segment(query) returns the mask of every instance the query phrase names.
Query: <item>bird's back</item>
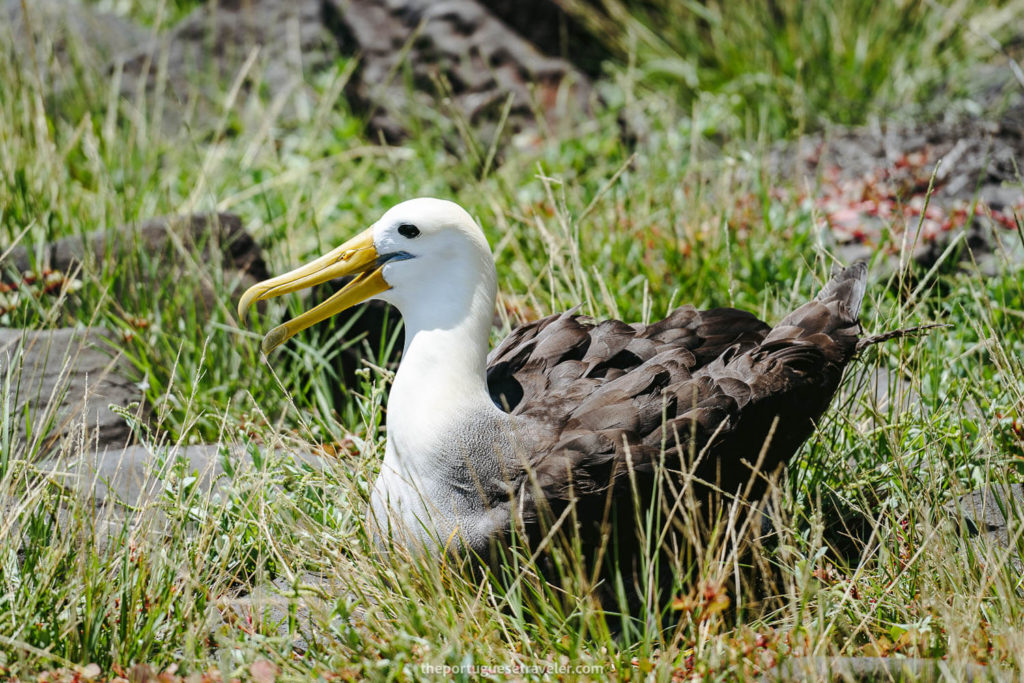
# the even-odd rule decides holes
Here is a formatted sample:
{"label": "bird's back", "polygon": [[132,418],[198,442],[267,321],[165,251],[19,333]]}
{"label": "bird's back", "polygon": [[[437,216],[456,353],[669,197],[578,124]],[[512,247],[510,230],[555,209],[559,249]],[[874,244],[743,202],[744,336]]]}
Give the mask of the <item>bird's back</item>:
{"label": "bird's back", "polygon": [[688,472],[697,478],[691,491],[699,501],[728,500],[739,491],[750,501],[762,497],[770,476],[788,461],[810,434],[837,391],[845,366],[856,352],[859,328],[858,317],[865,289],[866,265],[860,263],[837,272],[813,300],[799,307],[772,328],[748,312],[727,308],[700,311],[685,305],[657,323],[630,325],[613,320],[598,323],[570,313],[551,316],[516,329],[488,358],[488,383],[494,402],[530,426],[530,490],[517,505],[527,527],[541,523],[544,509],[555,518],[571,499],[578,508],[592,508],[579,517],[607,521],[607,512],[617,508],[633,522],[633,498],[640,491],[640,505],[648,505],[660,470],[679,483]]}

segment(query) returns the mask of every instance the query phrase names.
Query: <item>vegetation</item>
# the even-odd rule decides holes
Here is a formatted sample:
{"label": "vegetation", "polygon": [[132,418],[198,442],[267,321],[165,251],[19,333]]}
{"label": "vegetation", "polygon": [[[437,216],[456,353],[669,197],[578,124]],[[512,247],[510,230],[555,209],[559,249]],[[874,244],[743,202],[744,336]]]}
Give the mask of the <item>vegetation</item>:
{"label": "vegetation", "polygon": [[[216,441],[263,453],[212,500],[198,495],[194,473],[172,459],[158,511],[97,539],[102,522],[92,504],[38,473],[38,452],[11,439],[17,424],[33,424],[9,402],[18,355],[0,352],[0,677],[113,677],[140,663],[170,674],[231,678],[428,678],[453,668],[501,679],[511,666],[519,677],[747,678],[790,656],[870,654],[945,658],[953,673],[972,662],[1024,670],[1024,603],[1013,551],[963,541],[943,505],[965,490],[1024,476],[1023,266],[1004,257],[994,277],[946,257],[935,269],[872,282],[863,318],[871,332],[936,320],[951,326],[921,338],[890,342],[866,354],[849,373],[843,394],[778,488],[780,538],[766,553],[776,578],[775,599],[754,601],[735,582],[737,558],[710,550],[668,614],[615,634],[586,598],[563,605],[530,601],[530,581],[508,595],[422,559],[375,557],[362,522],[369,487],[383,451],[382,409],[388,374],[365,369],[360,386],[341,388],[337,356],[344,332],[334,326],[307,331],[266,360],[259,353],[260,332],[303,306],[296,296],[275,302],[247,328],[236,321],[237,277],[218,260],[193,258],[173,269],[142,253],[131,259],[88,261],[49,291],[27,288],[0,303],[0,326],[38,329],[89,323],[116,330],[144,388],[151,419],[137,435],[155,448]],[[225,94],[222,116],[207,130],[161,126],[155,96],[137,107],[120,100],[106,77],[82,69],[68,91],[55,96],[23,54],[0,49],[0,269],[9,246],[32,245],[164,214],[219,210],[235,211],[264,248],[272,272],[282,272],[361,230],[394,203],[417,194],[453,198],[478,218],[494,246],[501,286],[499,339],[518,321],[581,304],[586,314],[647,321],[682,303],[746,307],[771,322],[816,291],[833,262],[817,211],[762,170],[769,145],[804,130],[883,115],[928,113],[937,79],[956,97],[956,77],[993,55],[990,43],[1024,6],[965,0],[947,8],[937,3],[674,2],[608,3],[622,62],[609,64],[599,88],[606,102],[579,128],[555,131],[536,144],[505,148],[499,166],[457,153],[429,126],[396,148],[372,144],[341,94],[351,63],[314,75],[309,106],[286,115],[256,96],[239,107]],[[234,609],[236,596],[271,579],[298,589],[306,571],[324,575],[309,612],[292,610],[284,625]],[[881,368],[905,378],[921,399],[906,409],[878,409],[854,392]],[[867,525],[866,539],[844,554],[829,552],[830,529],[855,518]],[[637,144],[624,143],[618,121],[641,112],[647,129]],[[156,22],[141,3],[111,3],[108,7]],[[292,455],[325,453],[329,466],[318,470]],[[879,251],[904,249],[900,224]],[[88,441],[72,440],[61,456],[74,459]],[[219,295],[211,308],[203,305],[204,282]],[[168,11],[177,17],[190,5],[177,1]],[[486,151],[491,139],[461,141]],[[309,649],[292,651],[298,633]]]}

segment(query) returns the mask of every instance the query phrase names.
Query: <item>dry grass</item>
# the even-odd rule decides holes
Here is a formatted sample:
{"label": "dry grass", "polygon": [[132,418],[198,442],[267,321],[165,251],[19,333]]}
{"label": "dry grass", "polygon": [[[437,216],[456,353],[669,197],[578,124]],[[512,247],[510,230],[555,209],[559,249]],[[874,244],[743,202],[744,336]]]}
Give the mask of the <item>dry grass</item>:
{"label": "dry grass", "polygon": [[[1020,572],[1007,560],[1012,551],[962,541],[943,505],[961,491],[1020,477],[1023,450],[1017,426],[1024,410],[1021,265],[1007,261],[994,279],[948,263],[929,276],[910,301],[885,281],[871,284],[864,323],[872,331],[937,319],[952,326],[922,338],[889,343],[864,357],[846,379],[849,390],[881,368],[905,376],[921,400],[903,411],[844,394],[776,491],[778,539],[764,552],[775,579],[773,599],[753,601],[737,580],[737,559],[725,547],[709,546],[669,615],[650,614],[615,635],[589,600],[551,601],[522,565],[511,565],[525,577],[510,591],[470,580],[435,562],[398,555],[387,560],[374,556],[361,517],[381,453],[385,378],[372,370],[336,404],[335,329],[309,331],[267,362],[258,353],[258,335],[234,321],[231,277],[218,262],[191,261],[180,278],[141,253],[134,260],[82,264],[76,291],[20,298],[0,319],[2,326],[41,329],[90,321],[133,334],[123,350],[138,371],[153,418],[138,437],[156,449],[217,440],[266,454],[228,480],[214,499],[200,494],[192,473],[169,457],[167,490],[99,541],[93,531],[103,522],[92,503],[40,471],[32,453],[10,438],[19,415],[10,403],[13,362],[0,356],[0,544],[0,676],[63,675],[93,662],[106,677],[143,662],[158,671],[258,678],[266,665],[288,680],[330,675],[407,680],[443,675],[445,667],[512,677],[747,678],[783,659],[806,655],[942,656],[954,673],[977,661],[1019,672],[1024,668]],[[76,81],[92,97],[52,96],[22,57],[5,48],[0,57],[0,254],[15,243],[32,244],[167,213],[226,209],[237,212],[266,249],[271,271],[282,271],[359,230],[392,204],[411,194],[452,197],[478,217],[494,246],[501,282],[500,312],[509,323],[582,303],[586,313],[636,320],[659,317],[677,303],[747,307],[771,321],[815,290],[831,265],[814,213],[771,192],[757,175],[762,141],[795,124],[788,114],[738,105],[729,74],[752,69],[746,61],[695,64],[709,84],[682,114],[674,87],[615,68],[605,86],[611,103],[590,125],[527,150],[509,150],[502,165],[484,178],[473,161],[450,156],[429,131],[397,148],[368,145],[339,95],[346,66],[315,76],[316,97],[307,118],[279,119],[269,104],[254,99],[207,135],[152,126],[152,99],[141,110],[115,99],[106,80],[82,70]],[[926,75],[944,67],[921,24],[941,15],[966,64],[985,55],[965,30],[1000,14],[963,2],[952,11],[906,2],[905,30],[870,12],[864,28],[890,37],[878,65]],[[320,574],[322,587],[299,591],[312,613],[281,625],[237,615],[235,597],[275,576],[280,585],[301,585],[306,572]],[[808,103],[855,74],[842,40],[831,61],[798,72]],[[618,139],[617,117],[626,106],[645,112],[651,134],[634,150]],[[814,22],[757,37],[793,52]],[[854,95],[865,116],[888,109],[869,78]],[[324,447],[339,454],[319,470],[291,457]],[[197,304],[202,279],[226,294],[209,314]],[[860,540],[835,552],[836,528],[843,523],[861,525]],[[760,223],[744,224],[742,208],[753,197],[765,208]],[[60,457],[79,458],[87,438],[65,442]],[[274,303],[258,330],[299,302]],[[738,53],[755,26],[736,39],[715,24]],[[841,34],[850,19],[832,13],[830,29]],[[309,650],[294,655],[295,634],[303,634]],[[827,52],[830,42],[814,34],[812,43]]]}

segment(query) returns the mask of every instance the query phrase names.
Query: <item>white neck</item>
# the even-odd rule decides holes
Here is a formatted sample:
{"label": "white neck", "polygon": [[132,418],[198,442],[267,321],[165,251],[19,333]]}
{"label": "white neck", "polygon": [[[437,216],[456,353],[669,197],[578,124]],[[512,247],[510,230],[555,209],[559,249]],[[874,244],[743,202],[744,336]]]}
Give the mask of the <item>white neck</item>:
{"label": "white neck", "polygon": [[445,302],[419,307],[403,315],[405,326],[405,346],[400,366],[390,393],[387,420],[389,439],[393,436],[405,436],[404,431],[411,426],[415,429],[412,441],[426,444],[431,440],[424,437],[423,429],[431,430],[450,417],[451,411],[474,405],[491,405],[486,383],[486,362],[494,299],[485,290],[476,293],[468,310],[457,313]]}
{"label": "white neck", "polygon": [[486,384],[486,359],[496,293],[496,270],[488,252],[471,260],[457,261],[441,272],[436,271],[429,289],[406,289],[390,298],[403,315],[406,339],[403,357],[389,396],[387,422],[388,446],[385,464],[421,469],[434,467],[440,454],[454,445],[462,426],[481,412],[497,410],[491,401]]}
{"label": "white neck", "polygon": [[[392,299],[403,313],[406,340],[403,356],[389,395],[387,414],[387,449],[371,499],[371,515],[380,530],[397,527],[428,545],[443,543],[455,531],[485,539],[491,529],[473,531],[459,517],[482,504],[479,500],[461,497],[458,491],[473,486],[472,482],[497,475],[491,443],[481,444],[479,427],[507,418],[492,402],[486,384],[486,360],[496,292],[496,277],[493,264],[489,259],[484,273],[477,272],[469,282],[453,282],[451,286],[415,293],[415,303]],[[446,274],[446,279],[462,280],[457,269]],[[423,534],[424,525],[431,531]]]}

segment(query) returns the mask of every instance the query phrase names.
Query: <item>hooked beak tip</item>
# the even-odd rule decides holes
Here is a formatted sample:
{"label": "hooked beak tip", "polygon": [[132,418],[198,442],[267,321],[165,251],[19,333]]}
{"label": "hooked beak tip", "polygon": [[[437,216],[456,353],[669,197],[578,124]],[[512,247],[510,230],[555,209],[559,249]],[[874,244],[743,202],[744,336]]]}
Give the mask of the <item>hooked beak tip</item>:
{"label": "hooked beak tip", "polygon": [[247,319],[248,311],[256,302],[260,300],[264,291],[261,285],[257,284],[245,291],[238,303],[238,317],[240,323],[244,323]]}
{"label": "hooked beak tip", "polygon": [[336,277],[351,275],[355,276],[350,283],[314,308],[275,328],[266,335],[261,344],[262,352],[268,354],[303,329],[389,288],[381,273],[382,263],[374,245],[372,227],[361,233],[327,254],[305,265],[277,277],[266,280],[250,287],[241,297],[238,304],[238,318],[244,323],[248,310],[257,302],[324,283]]}

